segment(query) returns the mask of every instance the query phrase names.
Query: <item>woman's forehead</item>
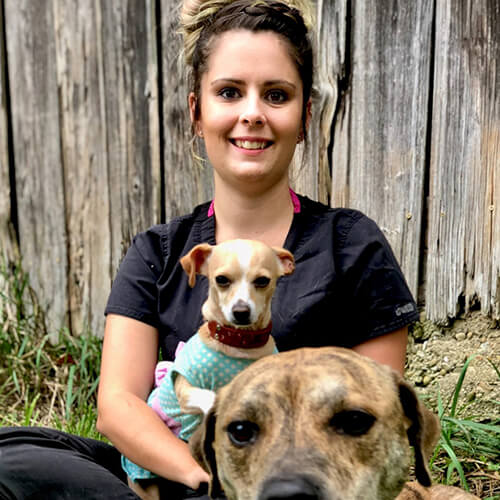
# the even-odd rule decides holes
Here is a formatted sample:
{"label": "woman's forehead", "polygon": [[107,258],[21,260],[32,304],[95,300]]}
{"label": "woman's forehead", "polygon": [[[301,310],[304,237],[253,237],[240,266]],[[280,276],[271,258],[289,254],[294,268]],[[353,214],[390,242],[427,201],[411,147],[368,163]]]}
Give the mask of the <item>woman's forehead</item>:
{"label": "woman's forehead", "polygon": [[287,80],[293,82],[300,81],[300,76],[290,52],[288,44],[280,35],[270,31],[263,31],[255,32],[239,29],[222,33],[213,40],[207,65],[206,80],[209,84],[217,79],[256,79],[263,81]]}

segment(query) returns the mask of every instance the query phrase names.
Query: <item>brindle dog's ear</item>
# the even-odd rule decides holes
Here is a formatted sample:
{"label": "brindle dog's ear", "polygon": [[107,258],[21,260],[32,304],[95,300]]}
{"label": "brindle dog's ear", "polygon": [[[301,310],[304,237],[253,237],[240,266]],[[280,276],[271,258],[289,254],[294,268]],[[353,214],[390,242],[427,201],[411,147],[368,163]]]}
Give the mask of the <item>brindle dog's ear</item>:
{"label": "brindle dog's ear", "polygon": [[407,431],[410,445],[413,446],[415,454],[415,474],[418,482],[424,486],[431,486],[431,481],[430,472],[428,466],[428,461],[437,443],[440,433],[440,426],[439,419],[420,402],[412,386],[402,379],[401,377],[397,376],[397,381],[399,389],[399,395],[403,410],[410,422],[410,425]]}
{"label": "brindle dog's ear", "polygon": [[211,482],[209,486],[209,496],[212,498],[217,498],[222,496],[222,488],[218,477],[215,451],[213,447],[213,443],[215,439],[216,409],[216,403],[204,418],[203,421],[190,438],[189,443],[192,455],[195,459],[211,476]]}

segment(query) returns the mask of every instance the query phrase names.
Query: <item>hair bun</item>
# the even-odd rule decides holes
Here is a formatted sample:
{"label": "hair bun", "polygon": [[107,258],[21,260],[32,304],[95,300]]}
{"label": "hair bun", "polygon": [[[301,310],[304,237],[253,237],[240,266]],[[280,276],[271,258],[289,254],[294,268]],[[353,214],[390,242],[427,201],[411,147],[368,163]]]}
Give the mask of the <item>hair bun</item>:
{"label": "hair bun", "polygon": [[180,31],[183,37],[184,44],[183,51],[186,63],[190,65],[197,41],[205,24],[209,18],[224,6],[235,0],[183,0],[180,13]]}
{"label": "hair bun", "polygon": [[[180,13],[180,26],[184,41],[184,56],[187,63],[191,65],[192,57],[198,39],[205,25],[219,10],[235,1],[236,0],[183,0]],[[311,0],[248,0],[248,9],[250,10],[259,6],[270,6],[270,4],[282,4],[291,9],[296,9],[300,14],[308,31],[312,32],[315,22],[313,5]]]}

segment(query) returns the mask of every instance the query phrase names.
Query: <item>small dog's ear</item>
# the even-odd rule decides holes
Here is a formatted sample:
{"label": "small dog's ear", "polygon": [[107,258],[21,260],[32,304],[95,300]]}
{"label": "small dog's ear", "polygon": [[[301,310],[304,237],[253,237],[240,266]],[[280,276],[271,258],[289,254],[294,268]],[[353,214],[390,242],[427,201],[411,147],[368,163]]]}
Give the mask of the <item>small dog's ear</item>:
{"label": "small dog's ear", "polygon": [[188,282],[190,287],[194,287],[196,280],[196,274],[204,274],[205,272],[203,268],[206,261],[212,251],[212,246],[206,243],[202,243],[194,247],[183,257],[180,260],[181,265],[189,278]]}
{"label": "small dog's ear", "polygon": [[204,418],[202,422],[195,431],[189,440],[189,444],[192,455],[204,470],[210,474],[211,480],[209,487],[209,494],[210,498],[218,498],[222,496],[222,488],[218,477],[215,451],[213,445],[215,438],[216,410],[216,403]]}
{"label": "small dog's ear", "polygon": [[271,247],[276,254],[280,261],[281,270],[283,275],[288,275],[293,273],[295,269],[295,263],[293,255],[287,250],[283,248],[279,247]]}
{"label": "small dog's ear", "polygon": [[405,381],[400,376],[396,375],[399,389],[399,395],[403,410],[410,422],[407,432],[410,445],[413,446],[415,454],[415,474],[418,482],[424,486],[430,486],[431,482],[430,471],[428,467],[428,461],[436,445],[440,435],[440,423],[438,417],[425,407],[425,406],[418,398],[412,386]]}

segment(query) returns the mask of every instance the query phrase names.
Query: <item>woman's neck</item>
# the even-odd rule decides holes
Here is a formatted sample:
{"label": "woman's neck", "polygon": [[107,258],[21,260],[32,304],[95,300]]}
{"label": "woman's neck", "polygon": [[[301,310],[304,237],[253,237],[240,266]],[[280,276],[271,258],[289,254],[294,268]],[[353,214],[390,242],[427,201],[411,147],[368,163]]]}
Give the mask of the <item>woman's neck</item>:
{"label": "woman's neck", "polygon": [[289,190],[288,183],[282,183],[263,193],[249,195],[236,190],[215,186],[215,193],[214,206],[216,221],[216,239],[217,243],[228,240],[238,238],[259,240],[271,246],[283,246],[292,222],[294,210]]}

